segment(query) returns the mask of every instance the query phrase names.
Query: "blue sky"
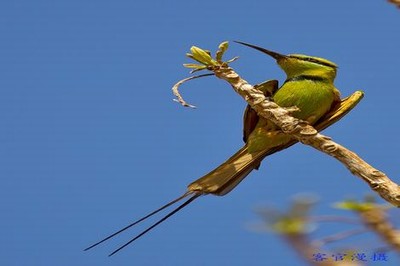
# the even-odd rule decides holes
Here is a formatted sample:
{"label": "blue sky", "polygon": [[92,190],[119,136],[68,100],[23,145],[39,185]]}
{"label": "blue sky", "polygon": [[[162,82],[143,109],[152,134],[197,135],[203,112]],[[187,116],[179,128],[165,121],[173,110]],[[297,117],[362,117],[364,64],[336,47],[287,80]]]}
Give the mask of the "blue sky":
{"label": "blue sky", "polygon": [[[247,224],[262,221],[254,212],[255,207],[272,206],[285,210],[289,205],[294,194],[311,193],[318,195],[320,200],[312,214],[352,215],[331,208],[332,203],[349,198],[361,199],[371,191],[367,185],[352,175],[337,161],[309,147],[298,145],[266,159],[259,171],[252,173],[236,190],[224,197],[202,197],[186,209],[116,256],[108,259],[107,254],[143,228],[139,227],[89,252],[81,251],[88,245],[184,192],[187,184],[211,170],[241,147],[242,114],[245,104],[226,83],[214,78],[197,80],[182,86],[182,92],[188,101],[198,106],[196,110],[186,109],[172,101],[171,87],[178,80],[189,75],[181,63],[190,62],[185,56],[192,44],[212,50],[223,40],[239,40],[256,44],[283,53],[301,53],[324,57],[338,64],[339,68],[336,84],[344,96],[362,88],[366,97],[348,116],[324,132],[398,182],[398,157],[400,128],[398,122],[400,40],[399,35],[400,11],[385,1],[207,1],[75,1],[2,1],[0,5],[0,172],[1,179],[0,265],[245,265],[302,265],[297,256],[279,236],[270,233],[252,232]],[[267,79],[284,79],[284,75],[272,59],[244,47],[232,44],[226,56],[241,56],[232,66],[249,82],[257,83]],[[383,245],[372,234],[335,244],[369,252]],[[349,229],[349,225],[330,223],[321,225],[312,237],[316,238]],[[395,254],[391,251],[387,265],[397,265]]]}

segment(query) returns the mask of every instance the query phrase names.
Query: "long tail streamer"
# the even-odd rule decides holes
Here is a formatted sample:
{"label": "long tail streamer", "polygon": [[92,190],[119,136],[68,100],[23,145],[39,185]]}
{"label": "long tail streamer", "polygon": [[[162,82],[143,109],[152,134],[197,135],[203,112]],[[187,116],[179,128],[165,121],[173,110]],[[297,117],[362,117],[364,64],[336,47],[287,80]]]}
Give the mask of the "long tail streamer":
{"label": "long tail streamer", "polygon": [[161,211],[171,206],[185,198],[190,195],[192,195],[190,198],[173,210],[166,215],[155,223],[146,229],[129,241],[108,255],[111,256],[115,254],[151,230],[166,220],[177,212],[182,209],[193,201],[197,198],[203,194],[199,193],[194,194],[190,190],[184,194],[152,212],[128,225],[114,233],[86,248],[83,250],[85,251],[89,250],[110,239],[128,229],[134,226],[156,214]]}

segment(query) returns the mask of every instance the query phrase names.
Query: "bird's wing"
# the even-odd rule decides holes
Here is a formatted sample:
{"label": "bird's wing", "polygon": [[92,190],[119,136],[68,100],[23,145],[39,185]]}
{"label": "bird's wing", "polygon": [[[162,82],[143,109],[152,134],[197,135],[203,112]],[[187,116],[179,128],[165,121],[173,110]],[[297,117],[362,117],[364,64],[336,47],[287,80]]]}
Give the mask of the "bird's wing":
{"label": "bird's wing", "polygon": [[[246,144],[248,139],[248,138],[256,126],[259,120],[259,117],[257,113],[248,104],[244,112],[243,119],[243,140]],[[263,92],[265,97],[272,97],[274,94],[278,89],[278,81],[276,80],[268,80],[268,81],[255,85],[255,87]]]}
{"label": "bird's wing", "polygon": [[[360,102],[364,95],[363,91],[356,91],[351,95],[345,98],[341,99],[341,101],[334,104],[329,112],[319,119],[313,127],[320,132],[338,121],[342,118],[348,113]],[[262,155],[267,156],[279,151],[287,148],[293,145],[298,142],[296,139],[292,139],[292,140],[285,144],[268,150]]]}

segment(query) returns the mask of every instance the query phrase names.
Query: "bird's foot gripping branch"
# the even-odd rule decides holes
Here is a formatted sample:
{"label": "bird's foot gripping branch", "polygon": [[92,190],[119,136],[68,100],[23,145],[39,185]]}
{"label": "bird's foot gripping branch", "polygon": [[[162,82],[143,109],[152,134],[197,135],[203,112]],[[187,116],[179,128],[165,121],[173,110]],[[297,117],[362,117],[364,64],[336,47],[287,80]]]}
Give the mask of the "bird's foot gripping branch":
{"label": "bird's foot gripping branch", "polygon": [[[249,105],[258,115],[274,123],[285,134],[290,135],[292,140],[280,147],[279,150],[289,147],[298,141],[302,143],[310,146],[335,158],[344,164],[350,171],[350,172],[364,180],[368,185],[384,199],[396,207],[400,207],[400,187],[382,172],[376,169],[364,161],[355,153],[335,142],[330,137],[320,134],[319,131],[322,130],[337,121],[350,111],[363,98],[363,92],[357,91],[350,96],[341,100],[326,114],[312,126],[307,122],[292,116],[290,108],[282,108],[275,102],[266,97],[265,92],[258,89],[258,86],[253,86],[237,74],[228,64],[237,58],[225,62],[221,60],[228,47],[228,42],[223,42],[219,47],[215,59],[211,57],[210,52],[194,46],[191,49],[191,54],[186,55],[200,64],[186,64],[183,66],[194,69],[192,72],[202,70],[207,70],[212,72],[215,76],[228,82],[232,87]],[[249,44],[241,43],[245,45],[267,53],[278,60],[281,55]],[[183,105],[188,106],[181,96],[179,95],[178,88],[183,82],[179,82],[173,89],[179,100]],[[320,64],[329,65],[329,61],[321,59]],[[270,149],[269,154],[275,153],[278,149]],[[293,57],[302,58],[297,55],[289,55]]]}

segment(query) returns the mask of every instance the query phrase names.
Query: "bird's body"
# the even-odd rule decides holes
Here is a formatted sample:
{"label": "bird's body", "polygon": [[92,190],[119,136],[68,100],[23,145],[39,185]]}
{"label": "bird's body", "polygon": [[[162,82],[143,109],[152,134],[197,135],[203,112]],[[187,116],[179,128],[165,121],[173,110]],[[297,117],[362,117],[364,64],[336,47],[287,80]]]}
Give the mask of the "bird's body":
{"label": "bird's body", "polygon": [[[325,59],[296,54],[285,56],[261,48],[247,45],[267,53],[275,58],[282,69],[286,72],[287,76],[286,80],[280,88],[276,90],[277,82],[273,82],[267,83],[267,92],[271,94],[273,101],[282,107],[297,107],[299,110],[293,113],[292,115],[313,125],[322,117],[332,109],[332,106],[340,102],[340,94],[334,85],[337,65]],[[215,194],[216,195],[224,195],[229,192],[236,186],[253,170],[258,168],[262,160],[268,155],[272,149],[283,149],[287,144],[293,140],[289,135],[283,134],[281,130],[270,121],[259,117],[248,107],[245,113],[244,120],[244,134],[245,146],[217,168],[199,179],[191,183],[188,187],[189,191]],[[253,112],[250,116],[249,112]]]}
{"label": "bird's body", "polygon": [[[282,86],[278,89],[278,82],[274,80],[268,81],[257,86],[268,97],[272,98],[275,103],[282,107],[295,107],[299,108],[292,115],[311,124],[318,130],[322,130],[340,119],[360,101],[362,94],[347,98],[341,101],[339,91],[334,87],[337,65],[325,59],[296,54],[290,55],[283,55],[252,45],[239,42],[269,55],[276,59],[278,64],[285,72],[287,77]],[[247,106],[244,116],[244,137],[245,145],[226,161],[209,173],[189,184],[188,189],[185,194],[107,237],[85,249],[90,249],[141,222],[190,195],[191,197],[141,233],[110,254],[111,256],[139,238],[202,195],[211,194],[221,196],[226,194],[236,187],[251,171],[258,168],[261,162],[266,156],[286,148],[298,142],[290,136],[285,134],[273,123],[259,116],[251,107]]]}

